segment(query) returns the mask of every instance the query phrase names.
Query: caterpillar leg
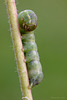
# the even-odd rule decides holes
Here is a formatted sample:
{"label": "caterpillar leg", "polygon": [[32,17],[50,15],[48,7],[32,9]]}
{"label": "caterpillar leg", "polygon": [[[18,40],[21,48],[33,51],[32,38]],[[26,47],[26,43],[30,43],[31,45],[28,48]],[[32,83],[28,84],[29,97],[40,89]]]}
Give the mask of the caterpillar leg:
{"label": "caterpillar leg", "polygon": [[30,90],[33,86],[33,83],[31,83],[28,87]]}

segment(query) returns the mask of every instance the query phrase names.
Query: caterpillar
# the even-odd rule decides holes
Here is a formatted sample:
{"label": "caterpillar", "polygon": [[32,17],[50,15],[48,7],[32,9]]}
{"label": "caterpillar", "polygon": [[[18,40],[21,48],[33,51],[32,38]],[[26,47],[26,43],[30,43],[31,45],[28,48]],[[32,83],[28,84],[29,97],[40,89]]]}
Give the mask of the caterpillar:
{"label": "caterpillar", "polygon": [[43,74],[41,65],[39,56],[37,48],[37,45],[35,41],[34,30],[36,29],[37,25],[37,19],[38,21],[36,14],[31,10],[25,10],[21,12],[18,14],[18,16],[19,26],[22,38],[22,40],[24,52],[25,57],[26,61],[27,68],[29,80],[30,86],[33,87],[41,82],[43,78]]}

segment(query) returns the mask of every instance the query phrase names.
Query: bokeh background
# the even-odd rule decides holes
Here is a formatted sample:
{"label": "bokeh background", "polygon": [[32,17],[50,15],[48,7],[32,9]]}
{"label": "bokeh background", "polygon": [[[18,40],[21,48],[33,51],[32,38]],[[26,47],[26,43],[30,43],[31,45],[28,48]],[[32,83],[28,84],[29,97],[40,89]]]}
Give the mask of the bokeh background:
{"label": "bokeh background", "polygon": [[[67,0],[16,0],[17,9],[18,13],[23,10],[27,9],[31,9],[32,10],[37,14],[38,18],[38,26],[35,32],[36,42],[38,46],[38,49],[42,66],[44,75],[43,81],[37,86],[32,89],[32,92],[34,100],[67,100]],[[20,87],[18,75],[17,70],[16,61],[14,55],[12,40],[11,39],[10,28],[8,20],[8,16],[6,11],[5,0],[1,0],[0,3],[0,100],[22,100],[21,97],[22,97]]]}

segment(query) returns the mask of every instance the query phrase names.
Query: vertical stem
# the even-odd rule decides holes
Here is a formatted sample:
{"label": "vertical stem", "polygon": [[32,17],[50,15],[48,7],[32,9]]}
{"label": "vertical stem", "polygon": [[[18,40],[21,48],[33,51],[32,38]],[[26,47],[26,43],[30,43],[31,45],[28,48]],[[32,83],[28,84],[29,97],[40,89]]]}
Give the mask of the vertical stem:
{"label": "vertical stem", "polygon": [[11,32],[13,43],[15,53],[17,64],[18,68],[17,66],[18,70],[19,77],[21,88],[21,90],[23,95],[23,99],[26,100],[33,100],[31,92],[31,89],[27,87],[29,87],[29,83],[27,71],[26,67],[25,60],[24,56],[22,43],[20,34],[18,21],[17,14],[16,5],[15,4],[15,0],[6,0],[6,4],[8,12],[10,24],[11,30]]}

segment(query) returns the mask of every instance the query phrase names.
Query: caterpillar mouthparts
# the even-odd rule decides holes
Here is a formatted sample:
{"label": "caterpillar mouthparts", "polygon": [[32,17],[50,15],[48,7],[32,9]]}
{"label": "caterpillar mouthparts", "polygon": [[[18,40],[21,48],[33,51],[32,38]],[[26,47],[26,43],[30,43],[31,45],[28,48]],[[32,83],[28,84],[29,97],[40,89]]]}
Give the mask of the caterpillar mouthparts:
{"label": "caterpillar mouthparts", "polygon": [[41,65],[39,56],[36,43],[35,40],[34,31],[37,26],[37,17],[35,13],[31,10],[25,10],[21,12],[20,12],[18,16],[19,26],[22,37],[22,41],[23,45],[24,53],[26,61],[27,68],[28,74],[29,79],[30,87],[33,87],[41,82],[43,78],[42,66]]}

